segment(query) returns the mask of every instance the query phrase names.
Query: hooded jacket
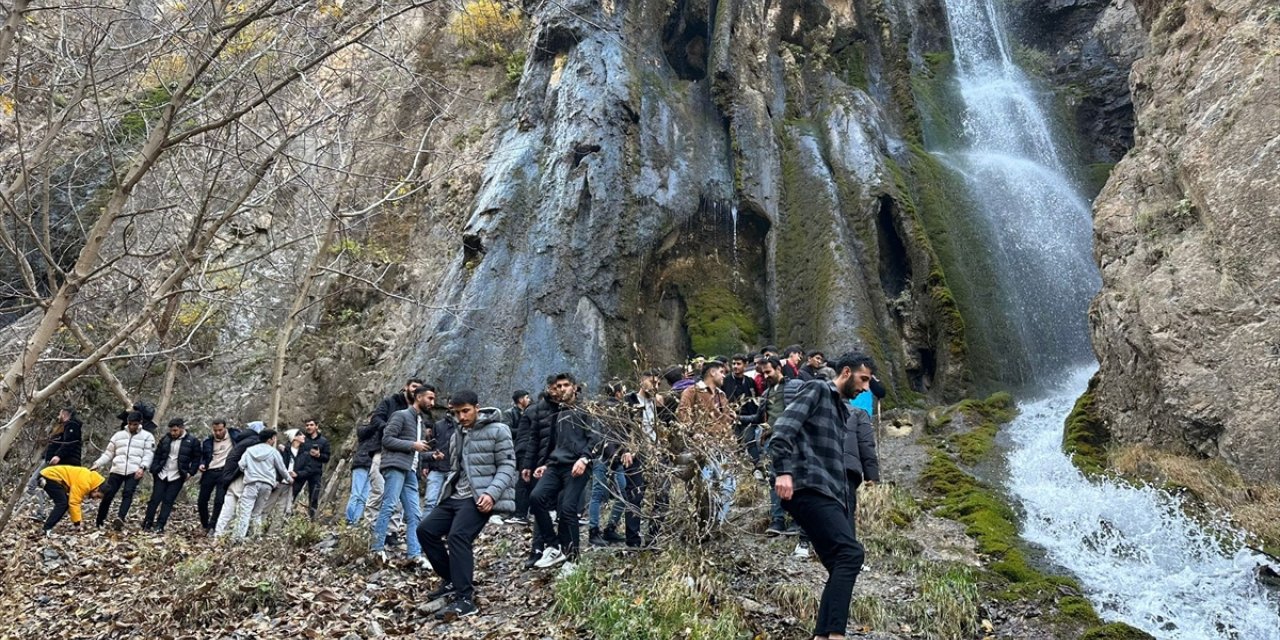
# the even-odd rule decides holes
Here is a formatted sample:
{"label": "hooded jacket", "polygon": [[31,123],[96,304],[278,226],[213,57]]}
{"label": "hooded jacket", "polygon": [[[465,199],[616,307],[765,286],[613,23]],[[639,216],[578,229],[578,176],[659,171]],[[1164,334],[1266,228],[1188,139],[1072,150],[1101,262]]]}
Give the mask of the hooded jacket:
{"label": "hooded jacket", "polygon": [[[198,439],[188,433],[184,433],[181,439],[177,463],[178,472],[183,479],[197,473],[202,458],[202,448]],[[158,476],[163,470],[167,462],[173,440],[167,432],[160,440],[156,446],[156,450],[149,468],[150,473]]]}
{"label": "hooded jacket", "polygon": [[104,478],[96,472],[79,466],[60,464],[44,468],[39,474],[46,480],[58,483],[68,492],[68,511],[72,522],[78,524],[81,520],[81,504],[87,495],[104,483]]}
{"label": "hooded jacket", "polygon": [[248,430],[234,446],[228,454],[224,468],[232,470],[231,473],[223,473],[220,481],[223,486],[229,486],[234,480],[242,475],[239,463],[248,449],[260,443],[260,434],[254,430]]}
{"label": "hooded jacket", "polygon": [[515,479],[517,475],[514,446],[509,427],[501,421],[501,411],[495,408],[481,408],[478,413],[475,424],[469,429],[457,428],[450,439],[448,461],[450,471],[440,493],[440,502],[452,498],[460,474],[465,473],[470,483],[474,499],[478,500],[481,495],[489,495],[494,501],[493,513],[507,513],[515,511]]}
{"label": "hooded jacket", "polygon": [[97,469],[109,465],[109,473],[119,475],[128,475],[150,467],[153,459],[156,444],[154,436],[143,428],[133,435],[126,429],[114,433],[100,456],[91,467]]}
{"label": "hooded jacket", "polygon": [[254,483],[265,483],[274,488],[282,479],[288,485],[290,477],[279,451],[272,445],[268,443],[259,443],[247,449],[238,462],[239,469],[244,473],[246,485]]}
{"label": "hooded jacket", "polygon": [[59,458],[58,465],[80,465],[82,461],[82,424],[73,414],[67,422],[55,427],[50,436],[50,440],[44,452],[44,462],[49,462],[54,456]]}

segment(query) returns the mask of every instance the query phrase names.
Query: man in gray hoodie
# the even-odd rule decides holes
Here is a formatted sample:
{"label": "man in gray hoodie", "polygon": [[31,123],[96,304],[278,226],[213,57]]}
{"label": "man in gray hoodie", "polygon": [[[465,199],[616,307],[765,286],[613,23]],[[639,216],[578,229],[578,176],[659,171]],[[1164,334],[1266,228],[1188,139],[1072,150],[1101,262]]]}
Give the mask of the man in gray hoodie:
{"label": "man in gray hoodie", "polygon": [[241,458],[238,465],[244,476],[244,489],[237,508],[237,524],[233,539],[238,541],[243,540],[247,533],[255,510],[261,510],[272,491],[281,481],[287,485],[292,479],[276,446],[276,435],[273,430],[265,429],[259,435],[261,442],[249,448]]}
{"label": "man in gray hoodie", "polygon": [[437,614],[437,618],[449,622],[475,613],[473,577],[474,569],[474,542],[493,514],[514,512],[515,506],[515,485],[517,474],[514,447],[509,426],[502,423],[502,413],[496,408],[478,408],[478,396],[472,391],[460,391],[451,396],[450,411],[458,423],[448,448],[449,473],[442,488],[438,505],[416,530],[417,537],[433,569],[442,579],[441,586],[426,596],[430,600],[452,596],[452,601]]}

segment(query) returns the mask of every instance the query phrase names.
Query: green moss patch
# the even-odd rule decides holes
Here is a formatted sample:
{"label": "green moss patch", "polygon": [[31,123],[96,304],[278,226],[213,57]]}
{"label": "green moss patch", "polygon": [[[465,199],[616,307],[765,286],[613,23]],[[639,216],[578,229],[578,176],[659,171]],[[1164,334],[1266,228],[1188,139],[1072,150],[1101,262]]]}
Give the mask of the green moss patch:
{"label": "green moss patch", "polygon": [[760,331],[758,325],[741,300],[727,288],[716,286],[706,286],[694,290],[686,297],[687,309],[685,318],[694,352],[707,355],[731,355],[742,350],[743,346],[757,343]]}
{"label": "green moss patch", "polygon": [[1080,640],[1155,640],[1155,637],[1142,631],[1123,623],[1116,622],[1098,626],[1086,630],[1084,634],[1080,636]]}
{"label": "green moss patch", "polygon": [[949,441],[956,450],[960,461],[970,465],[975,464],[989,453],[993,447],[1000,425],[1010,422],[1016,416],[1016,407],[1012,396],[1004,392],[996,392],[983,401],[966,400],[957,405],[956,411],[962,412],[979,422],[977,426],[965,432],[951,437]]}
{"label": "green moss patch", "polygon": [[1088,389],[1077,401],[1073,409],[1066,419],[1064,426],[1063,449],[1071,458],[1073,463],[1086,474],[1098,474],[1107,468],[1107,456],[1105,448],[1112,438],[1104,422],[1096,413],[1094,390],[1097,379],[1096,375],[1090,382]]}

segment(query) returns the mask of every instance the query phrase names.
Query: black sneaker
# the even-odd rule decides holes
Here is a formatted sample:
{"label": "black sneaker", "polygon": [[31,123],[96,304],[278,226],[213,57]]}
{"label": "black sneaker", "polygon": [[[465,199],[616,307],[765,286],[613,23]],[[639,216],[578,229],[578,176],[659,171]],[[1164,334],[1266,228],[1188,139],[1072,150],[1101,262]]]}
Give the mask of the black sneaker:
{"label": "black sneaker", "polygon": [[116,517],[112,522],[112,528],[118,532],[123,530],[125,524],[122,518]]}
{"label": "black sneaker", "polygon": [[625,537],[617,533],[617,531],[613,528],[608,528],[604,530],[602,537],[605,541],[612,544],[623,543],[626,541]]}
{"label": "black sneaker", "polygon": [[588,541],[590,546],[607,546],[608,542],[603,538],[599,529],[597,528],[589,529],[589,537]]}
{"label": "black sneaker", "polygon": [[773,536],[777,536],[786,535],[786,527],[784,522],[773,521],[766,530],[766,534]]}
{"label": "black sneaker", "polygon": [[456,592],[455,587],[450,583],[445,583],[435,590],[426,594],[425,598],[428,602],[451,596],[453,596]]}
{"label": "black sneaker", "polygon": [[530,553],[522,567],[526,570],[534,569],[536,564],[542,557],[542,552],[535,550]]}
{"label": "black sneaker", "polygon": [[461,618],[475,614],[478,610],[470,600],[462,598],[455,598],[450,604],[436,614],[436,619],[449,623]]}

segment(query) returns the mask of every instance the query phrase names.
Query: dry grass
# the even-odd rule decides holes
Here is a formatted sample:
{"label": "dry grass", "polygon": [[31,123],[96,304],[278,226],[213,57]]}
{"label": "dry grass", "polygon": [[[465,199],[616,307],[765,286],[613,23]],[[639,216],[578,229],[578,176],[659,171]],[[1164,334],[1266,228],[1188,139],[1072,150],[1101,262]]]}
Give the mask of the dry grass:
{"label": "dry grass", "polygon": [[1220,460],[1205,460],[1166,452],[1142,445],[1130,445],[1113,450],[1110,457],[1110,467],[1121,474],[1140,478],[1172,490],[1183,490],[1192,498],[1210,508],[1224,511],[1229,514],[1238,526],[1259,538],[1264,546],[1274,553],[1280,546],[1280,484],[1248,484],[1236,472]]}

